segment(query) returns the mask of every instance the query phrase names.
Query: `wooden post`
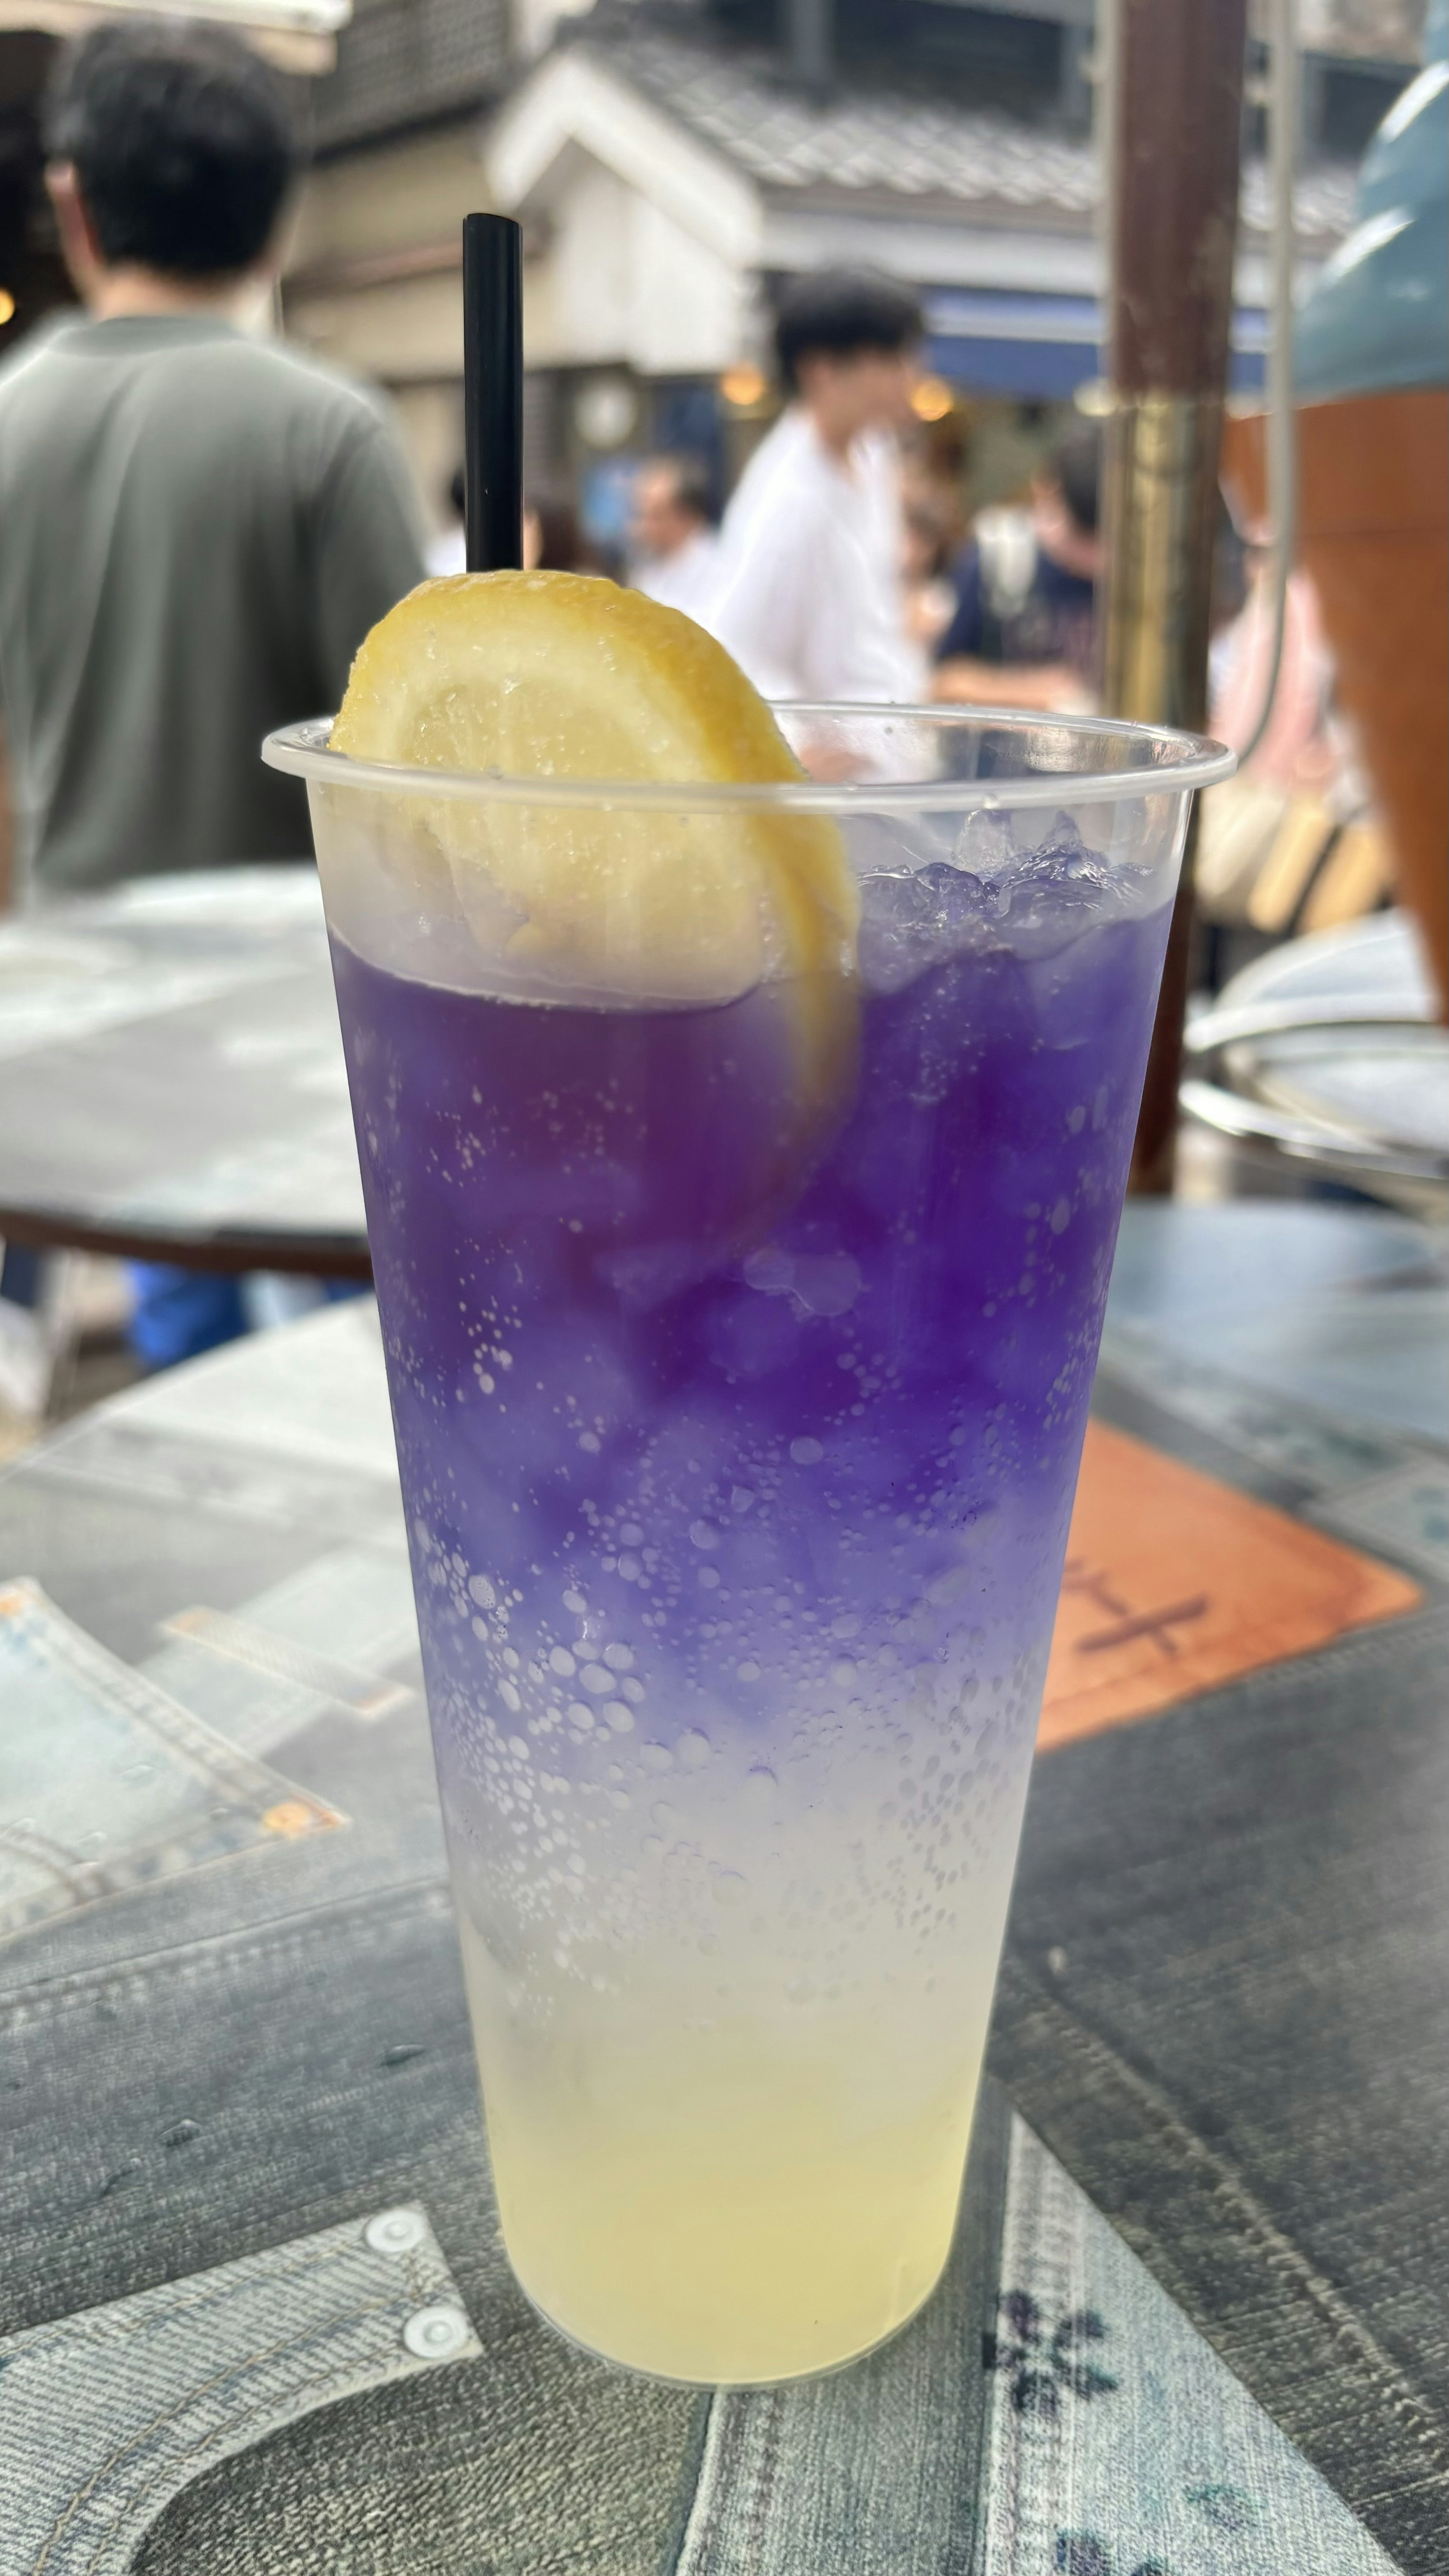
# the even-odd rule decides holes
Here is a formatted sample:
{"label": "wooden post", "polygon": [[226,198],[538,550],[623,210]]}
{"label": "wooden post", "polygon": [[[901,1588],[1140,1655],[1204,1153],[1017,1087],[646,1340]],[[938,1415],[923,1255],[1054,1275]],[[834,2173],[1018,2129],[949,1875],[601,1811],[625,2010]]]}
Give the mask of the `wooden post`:
{"label": "wooden post", "polygon": [[[1104,701],[1113,714],[1199,730],[1205,722],[1211,576],[1218,515],[1218,456],[1230,351],[1247,0],[1116,0],[1111,198],[1109,213],[1111,379],[1115,398],[1107,445]],[[1138,1191],[1170,1192],[1192,908],[1191,841],[1174,915],[1134,1154],[1131,1186]]]}

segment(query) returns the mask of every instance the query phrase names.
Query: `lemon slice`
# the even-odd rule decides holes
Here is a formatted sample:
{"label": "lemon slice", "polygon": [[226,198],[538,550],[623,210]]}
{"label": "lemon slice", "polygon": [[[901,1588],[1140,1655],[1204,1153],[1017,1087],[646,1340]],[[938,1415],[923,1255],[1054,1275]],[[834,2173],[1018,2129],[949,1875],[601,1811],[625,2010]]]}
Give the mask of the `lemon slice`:
{"label": "lemon slice", "polygon": [[[573,807],[422,797],[410,800],[404,829],[445,859],[457,902],[481,950],[549,996],[645,1003],[725,1002],[768,980],[806,979],[818,989],[797,997],[804,1091],[815,1095],[838,1079],[859,909],[839,830],[826,818],[756,809],[729,813],[611,807],[604,796]],[[493,572],[424,582],[373,629],[357,655],[331,747],[356,759],[542,779],[669,783],[789,782],[803,775],[767,707],[725,651],[684,615],[603,580],[553,572]]]}

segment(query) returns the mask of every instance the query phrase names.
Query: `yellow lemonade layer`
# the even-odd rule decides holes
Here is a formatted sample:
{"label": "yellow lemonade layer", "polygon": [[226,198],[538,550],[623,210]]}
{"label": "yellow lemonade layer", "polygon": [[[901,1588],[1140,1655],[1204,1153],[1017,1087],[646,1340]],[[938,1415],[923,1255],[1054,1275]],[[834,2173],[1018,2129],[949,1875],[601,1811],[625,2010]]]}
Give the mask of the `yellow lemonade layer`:
{"label": "yellow lemonade layer", "polygon": [[653,1999],[632,1982],[627,2009],[551,1987],[551,2009],[525,2033],[477,1936],[465,1922],[462,1936],[494,2174],[507,2252],[524,2290],[554,2323],[587,2348],[648,2373],[705,2384],[769,2382],[832,2368],[879,2343],[921,2306],[941,2273],[952,2241],[996,1962],[912,2031],[881,2010],[827,2011],[794,2036],[777,2016],[728,2014],[711,2023],[681,2013],[678,1988],[662,1977]]}

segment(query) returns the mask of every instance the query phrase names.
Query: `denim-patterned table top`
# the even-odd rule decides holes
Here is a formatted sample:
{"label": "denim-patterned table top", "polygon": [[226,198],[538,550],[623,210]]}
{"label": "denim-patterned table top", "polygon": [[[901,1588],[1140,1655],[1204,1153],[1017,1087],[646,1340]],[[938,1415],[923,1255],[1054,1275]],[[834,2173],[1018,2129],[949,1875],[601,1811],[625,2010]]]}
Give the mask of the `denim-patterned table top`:
{"label": "denim-patterned table top", "polygon": [[[1402,1568],[1425,1595],[1415,1613],[1041,1759],[1032,1798],[961,2236],[948,2285],[914,2329],[870,2364],[809,2389],[704,2400],[609,2373],[546,2335],[514,2290],[496,2239],[450,1918],[375,1321],[354,1305],[217,1355],[97,1409],[0,1478],[0,1980],[0,2568],[140,2567],[150,2576],[432,2575],[589,2576],[1228,2576],[1449,2565],[1449,2010],[1445,2000],[1449,1493],[1440,1405],[1447,1296],[1431,1239],[1407,1224],[1345,1208],[1129,1209],[1097,1396],[1101,1418]],[[434,2270],[396,2309],[432,2347],[373,2346],[352,2317],[380,2212],[425,2229]],[[257,2385],[253,2315],[270,2297],[329,2362]],[[166,2436],[131,2420],[151,2372],[173,2392]],[[65,2374],[122,2344],[142,2367],[88,2383]]]}
{"label": "denim-patterned table top", "polygon": [[0,1210],[43,1229],[43,1240],[127,1239],[139,1253],[239,1237],[258,1246],[257,1267],[311,1248],[365,1276],[365,1225],[319,888],[311,864],[251,866],[146,879],[0,923]]}

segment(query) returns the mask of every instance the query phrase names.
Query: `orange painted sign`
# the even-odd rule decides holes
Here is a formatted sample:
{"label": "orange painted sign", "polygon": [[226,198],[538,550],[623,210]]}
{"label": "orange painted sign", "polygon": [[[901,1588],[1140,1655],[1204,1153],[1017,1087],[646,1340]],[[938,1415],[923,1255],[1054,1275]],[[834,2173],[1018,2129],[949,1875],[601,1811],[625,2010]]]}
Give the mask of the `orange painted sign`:
{"label": "orange painted sign", "polygon": [[1095,1422],[1089,1425],[1074,1510],[1038,1741],[1043,1750],[1123,1721],[1144,1717],[1260,1667],[1312,1650],[1343,1632],[1401,1614],[1420,1602],[1419,1588],[1400,1573],[1324,1534],[1115,1430]]}

